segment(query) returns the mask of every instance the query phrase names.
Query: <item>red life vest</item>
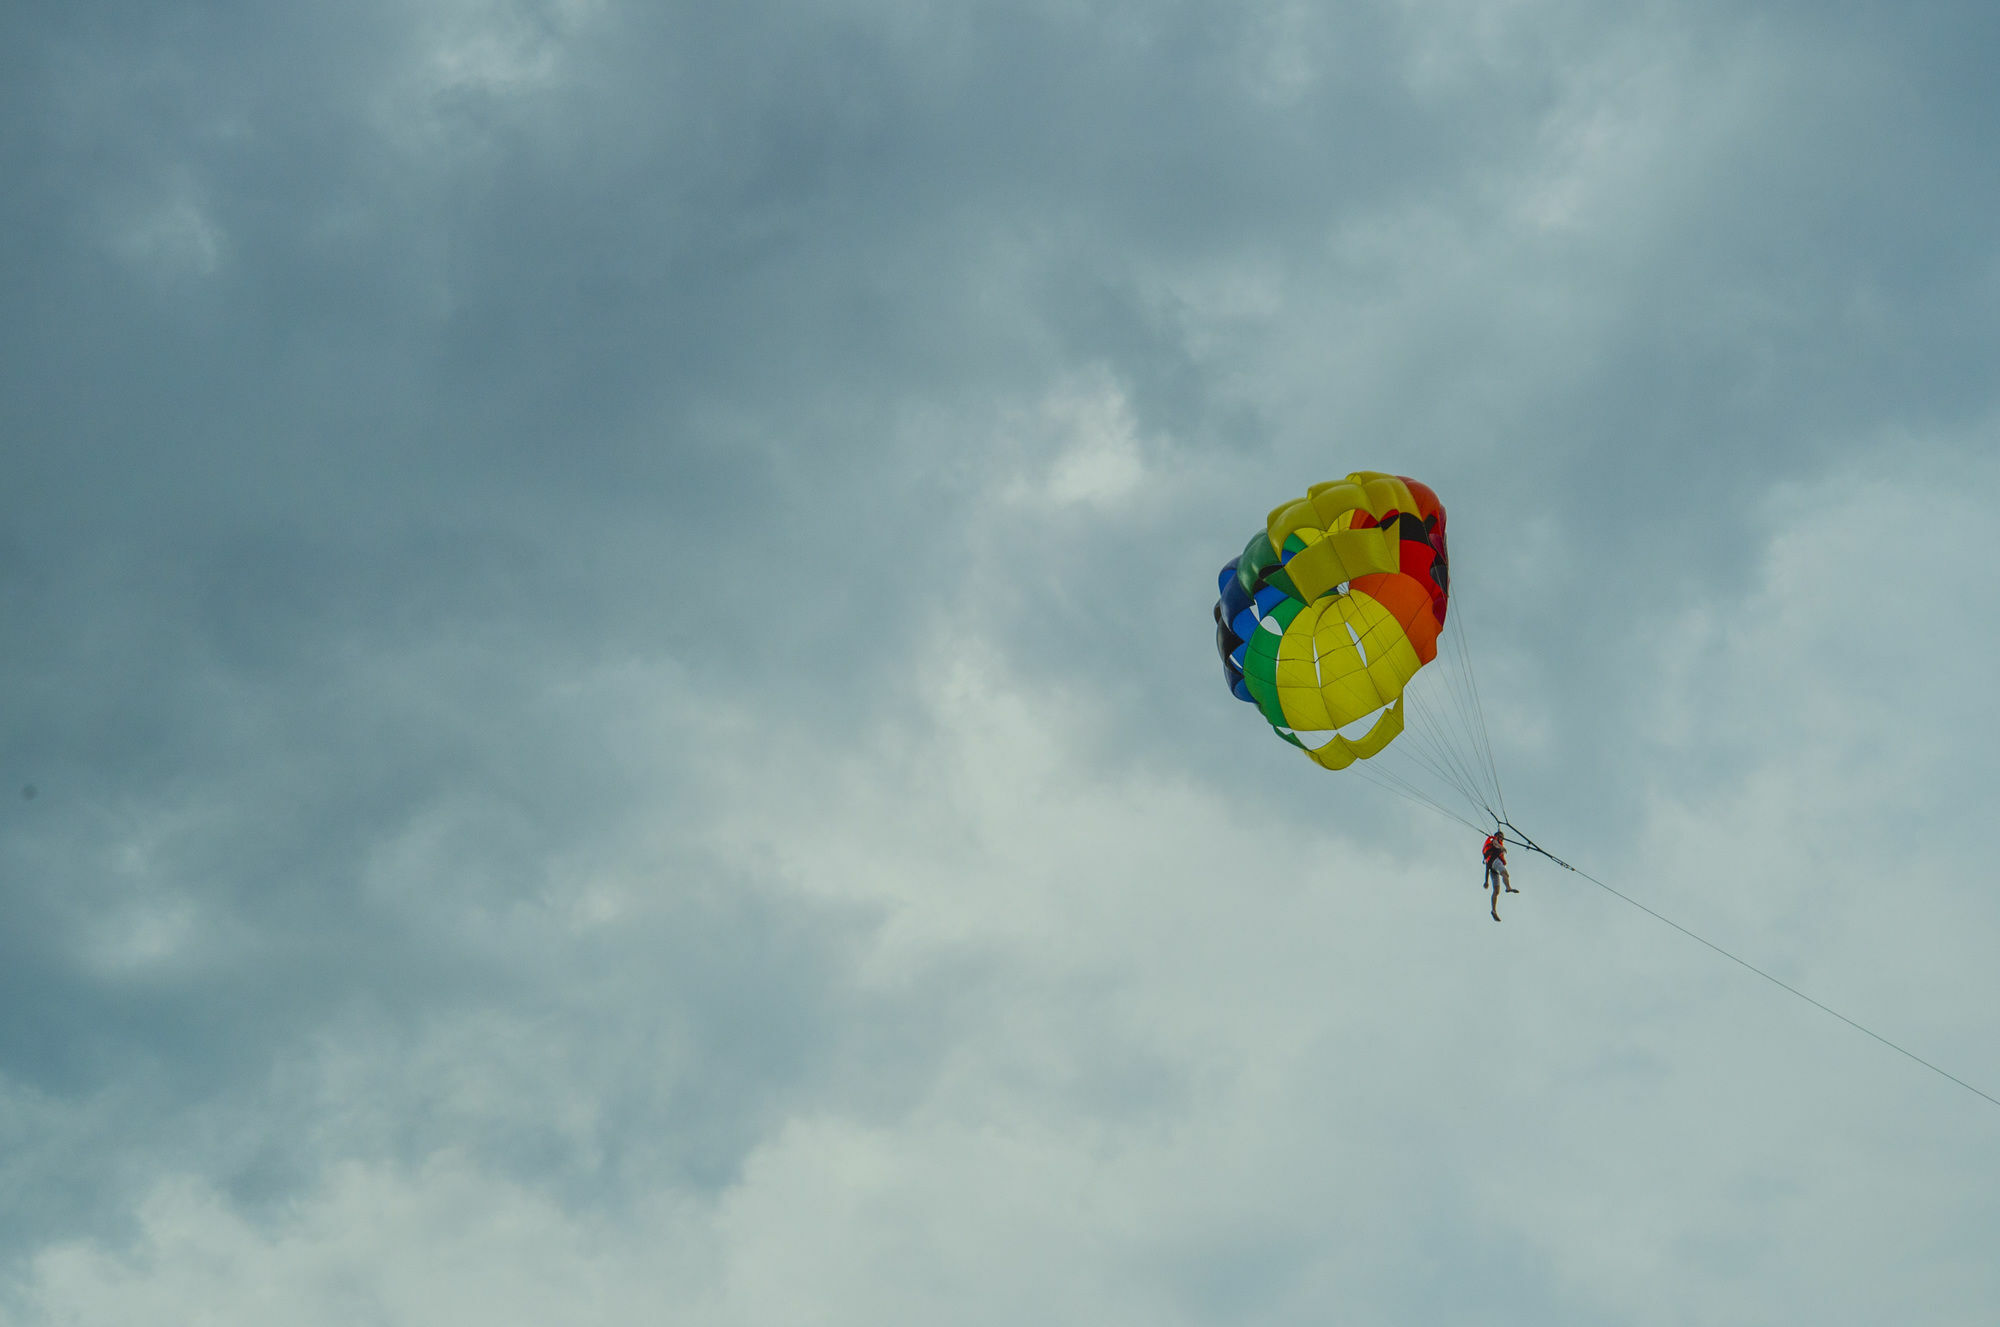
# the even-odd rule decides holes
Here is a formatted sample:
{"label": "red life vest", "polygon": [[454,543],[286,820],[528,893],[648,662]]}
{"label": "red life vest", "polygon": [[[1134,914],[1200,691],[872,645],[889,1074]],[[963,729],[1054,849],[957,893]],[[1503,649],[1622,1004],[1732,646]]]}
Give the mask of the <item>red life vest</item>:
{"label": "red life vest", "polygon": [[1487,861],[1499,860],[1505,862],[1505,840],[1497,835],[1488,837],[1485,841],[1483,848],[1483,859]]}

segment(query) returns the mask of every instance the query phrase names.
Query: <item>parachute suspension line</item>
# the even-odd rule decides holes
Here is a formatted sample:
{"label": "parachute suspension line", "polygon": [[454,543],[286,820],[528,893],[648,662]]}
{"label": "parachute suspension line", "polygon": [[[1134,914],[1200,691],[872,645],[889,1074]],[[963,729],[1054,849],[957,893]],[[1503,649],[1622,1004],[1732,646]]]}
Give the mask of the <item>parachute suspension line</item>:
{"label": "parachute suspension line", "polygon": [[1359,762],[1352,768],[1366,779],[1415,804],[1426,807],[1477,832],[1484,832],[1483,828],[1424,790],[1415,783],[1381,764],[1379,756],[1374,762]]}
{"label": "parachute suspension line", "polygon": [[1426,709],[1406,698],[1405,707],[1414,722],[1407,721],[1403,741],[1390,747],[1371,763],[1385,773],[1407,763],[1408,769],[1396,771],[1412,783],[1426,782],[1415,776],[1426,773],[1441,789],[1448,789],[1454,800],[1461,801],[1473,817],[1487,816],[1486,801],[1475,783],[1463,772],[1463,763],[1452,755],[1452,745],[1447,741]]}
{"label": "parachute suspension line", "polygon": [[[1460,706],[1464,731],[1468,734],[1470,749],[1468,760],[1484,772],[1488,781],[1485,786],[1492,794],[1492,800],[1503,803],[1496,763],[1493,757],[1482,708],[1479,703],[1471,653],[1465,630],[1466,609],[1462,602],[1446,631],[1456,661],[1455,692]],[[1489,804],[1488,813],[1499,819]]]}
{"label": "parachute suspension line", "polygon": [[1506,813],[1503,787],[1501,782],[1472,662],[1472,654],[1465,625],[1465,614],[1462,605],[1452,633],[1463,667],[1465,680],[1470,694],[1474,716],[1477,721],[1474,731],[1478,735],[1492,782],[1493,790],[1500,806],[1500,819],[1504,820]]}
{"label": "parachute suspension line", "polygon": [[1441,704],[1434,712],[1427,707],[1420,711],[1416,727],[1424,744],[1442,769],[1439,774],[1462,793],[1471,804],[1489,813],[1493,799],[1477,770],[1478,763],[1467,748],[1470,744],[1470,715],[1463,705],[1461,689],[1455,676],[1458,662],[1448,654],[1437,672],[1444,691],[1439,700],[1452,702],[1449,706]]}
{"label": "parachute suspension line", "polygon": [[1509,840],[1547,858],[1564,869],[1592,883],[1601,889],[1854,1029],[1999,1108],[2000,1100],[1882,1035],[1854,1020],[1751,963],[1547,851],[1503,818],[1499,824],[1509,832]]}
{"label": "parachute suspension line", "polygon": [[1479,762],[1474,751],[1477,741],[1474,735],[1474,716],[1468,700],[1464,679],[1466,656],[1458,646],[1457,619],[1462,616],[1463,606],[1453,615],[1445,630],[1443,666],[1439,671],[1445,684],[1455,720],[1455,732],[1463,735],[1465,750],[1455,751],[1459,758],[1458,763],[1467,780],[1484,792],[1483,783],[1472,771]]}
{"label": "parachute suspension line", "polygon": [[[1421,747],[1430,758],[1434,772],[1466,794],[1472,801],[1483,805],[1486,799],[1462,753],[1438,722],[1437,716],[1424,707],[1412,706],[1415,730]],[[1406,734],[1411,731],[1411,725],[1406,723]]]}
{"label": "parachute suspension line", "polygon": [[1399,751],[1393,746],[1382,754],[1406,759],[1461,797],[1476,811],[1487,811],[1486,800],[1428,710],[1407,700],[1405,706],[1409,719],[1406,723],[1404,737],[1410,743],[1407,750]]}
{"label": "parachute suspension line", "polygon": [[1421,806],[1476,831],[1482,828],[1437,800],[1412,789],[1410,785],[1397,780],[1381,771],[1362,771],[1363,778],[1414,804]]}
{"label": "parachute suspension line", "polygon": [[[1462,627],[1463,606],[1454,604],[1434,666],[1423,670],[1405,696],[1405,731],[1400,739],[1366,764],[1384,787],[1392,777],[1400,792],[1483,834],[1489,831],[1477,821],[1497,822],[1505,818],[1504,798]],[[1434,782],[1450,792],[1431,793],[1425,787]],[[1446,800],[1462,804],[1459,808],[1447,807]]]}

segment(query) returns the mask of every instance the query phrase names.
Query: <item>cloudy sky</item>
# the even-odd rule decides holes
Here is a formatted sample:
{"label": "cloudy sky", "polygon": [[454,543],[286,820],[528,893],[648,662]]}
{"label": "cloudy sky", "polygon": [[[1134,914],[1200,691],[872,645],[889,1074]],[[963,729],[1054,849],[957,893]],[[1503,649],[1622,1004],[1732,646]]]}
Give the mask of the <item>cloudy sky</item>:
{"label": "cloudy sky", "polygon": [[0,54],[0,1323],[30,1324],[1133,1324],[1992,1324],[2000,1312],[2000,1110],[1549,864],[1519,853],[1504,925],[1487,918],[1474,833],[1357,779],[1315,770],[1226,694],[1212,644],[1213,576],[1278,502],[1357,468],[1417,475],[1450,507],[1456,589],[1512,818],[1568,860],[1984,1090],[2000,1095],[2000,908],[1990,867],[2000,606],[2000,115],[1989,83],[2000,15],[1990,4],[1337,0],[1319,2],[445,0],[308,6],[73,1],[5,6]]}

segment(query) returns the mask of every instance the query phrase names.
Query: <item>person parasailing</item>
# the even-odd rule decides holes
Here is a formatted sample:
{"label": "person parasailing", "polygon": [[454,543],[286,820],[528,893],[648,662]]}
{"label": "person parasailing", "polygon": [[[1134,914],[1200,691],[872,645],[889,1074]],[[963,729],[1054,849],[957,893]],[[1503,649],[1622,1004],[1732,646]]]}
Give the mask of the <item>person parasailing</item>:
{"label": "person parasailing", "polygon": [[1500,892],[1519,893],[1511,884],[1506,863],[1506,840],[1502,832],[1497,829],[1484,842],[1482,853],[1485,866],[1485,876],[1482,888],[1491,889],[1491,910],[1493,918],[1496,922],[1500,920],[1497,910],[1497,901]]}

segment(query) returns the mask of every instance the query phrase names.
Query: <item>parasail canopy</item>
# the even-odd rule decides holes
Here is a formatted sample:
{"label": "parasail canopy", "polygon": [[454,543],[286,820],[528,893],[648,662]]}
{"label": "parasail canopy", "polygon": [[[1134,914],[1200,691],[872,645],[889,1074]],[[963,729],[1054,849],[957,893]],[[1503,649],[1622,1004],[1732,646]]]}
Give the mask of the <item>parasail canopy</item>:
{"label": "parasail canopy", "polygon": [[1418,671],[1435,659],[1450,600],[1444,508],[1433,491],[1417,480],[1374,472],[1356,472],[1345,479],[1313,485],[1304,497],[1281,504],[1269,513],[1266,524],[1220,572],[1215,616],[1218,648],[1231,690],[1241,700],[1256,706],[1277,733],[1327,769],[1339,769],[1379,753],[1404,730],[1403,693]]}

